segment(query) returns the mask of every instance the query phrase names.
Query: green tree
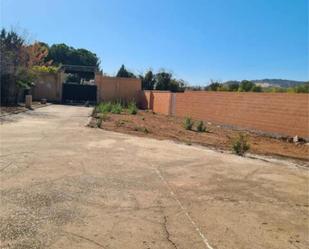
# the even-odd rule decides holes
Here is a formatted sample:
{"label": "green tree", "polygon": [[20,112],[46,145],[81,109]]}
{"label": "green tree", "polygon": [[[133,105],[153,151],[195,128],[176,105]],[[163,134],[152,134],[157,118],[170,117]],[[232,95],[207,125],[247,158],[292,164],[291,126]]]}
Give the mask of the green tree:
{"label": "green tree", "polygon": [[239,87],[239,83],[237,82],[233,82],[229,84],[228,85],[228,91],[233,91],[231,92],[238,91]]}
{"label": "green tree", "polygon": [[37,73],[34,69],[34,66],[42,66],[46,64],[44,62],[48,52],[48,50],[39,43],[35,43],[30,45],[26,44],[25,39],[17,33],[12,30],[8,32],[4,29],[1,29],[0,37],[1,79],[1,104],[16,104],[23,90],[28,89],[32,86]]}
{"label": "green tree", "polygon": [[222,85],[221,83],[211,80],[211,84],[209,84],[206,88],[205,86],[205,90],[210,91],[218,91],[219,89]]}
{"label": "green tree", "polygon": [[262,90],[263,90],[261,86],[255,85],[251,88],[252,93],[253,92],[262,92]]}
{"label": "green tree", "polygon": [[122,65],[118,71],[116,75],[116,77],[131,78],[136,78],[136,76],[131,72],[126,69],[124,65]]}
{"label": "green tree", "polygon": [[150,70],[147,72],[146,72],[145,76],[140,75],[140,78],[142,82],[142,89],[145,90],[152,90],[154,89],[155,81],[154,75],[152,71]]}
{"label": "green tree", "polygon": [[218,87],[217,91],[229,91],[229,89],[227,85],[223,84],[221,84],[219,88]]}
{"label": "green tree", "polygon": [[52,60],[54,65],[65,64],[71,65],[90,66],[96,66],[98,70],[99,68],[100,61],[96,54],[86,49],[76,49],[67,45],[63,43],[59,44],[54,44],[49,48],[49,52],[47,57],[46,60]]}
{"label": "green tree", "polygon": [[302,84],[301,84],[294,87],[294,91],[297,93],[309,93],[309,82],[306,83]]}
{"label": "green tree", "polygon": [[242,92],[248,92],[252,90],[252,88],[256,85],[252,82],[247,80],[243,80],[243,82],[242,80],[239,87],[239,91]]}
{"label": "green tree", "polygon": [[178,79],[172,78],[170,84],[169,90],[173,92],[183,92],[185,89],[187,85],[187,84],[184,80],[180,79]]}
{"label": "green tree", "polygon": [[155,75],[155,81],[156,81],[155,85],[155,89],[158,90],[170,90],[171,86],[171,84],[172,74],[170,73],[164,72],[166,71],[161,71]]}

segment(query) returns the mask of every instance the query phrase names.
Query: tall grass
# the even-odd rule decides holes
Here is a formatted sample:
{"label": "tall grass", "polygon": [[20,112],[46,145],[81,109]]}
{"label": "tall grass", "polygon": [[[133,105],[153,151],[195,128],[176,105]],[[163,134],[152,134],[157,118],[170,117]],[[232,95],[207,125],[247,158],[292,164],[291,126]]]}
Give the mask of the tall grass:
{"label": "tall grass", "polygon": [[128,106],[128,110],[129,114],[136,115],[138,111],[138,109],[135,102],[134,101],[130,101],[132,102],[129,102]]}
{"label": "tall grass", "polygon": [[190,117],[186,117],[184,120],[184,123],[183,124],[185,129],[188,130],[192,130],[193,124],[194,126],[194,122]]}
{"label": "tall grass", "polygon": [[123,111],[123,107],[122,107],[121,103],[118,102],[118,103],[113,104],[110,112],[114,114],[119,114]]}
{"label": "tall grass", "polygon": [[240,133],[236,139],[232,142],[232,148],[235,154],[239,155],[240,156],[244,156],[246,152],[250,149],[250,144],[249,144],[247,136],[243,135],[245,134]]}
{"label": "tall grass", "polygon": [[138,110],[136,103],[133,101],[132,101],[127,104],[124,102],[122,102],[118,101],[113,103],[111,102],[103,102],[97,105],[95,112],[100,113],[106,113],[121,114],[126,108],[128,111],[128,113],[133,115],[137,114]]}
{"label": "tall grass", "polygon": [[112,108],[112,106],[113,106],[111,102],[104,102],[100,103],[97,107],[96,106],[97,112],[102,113],[106,113],[111,112]]}

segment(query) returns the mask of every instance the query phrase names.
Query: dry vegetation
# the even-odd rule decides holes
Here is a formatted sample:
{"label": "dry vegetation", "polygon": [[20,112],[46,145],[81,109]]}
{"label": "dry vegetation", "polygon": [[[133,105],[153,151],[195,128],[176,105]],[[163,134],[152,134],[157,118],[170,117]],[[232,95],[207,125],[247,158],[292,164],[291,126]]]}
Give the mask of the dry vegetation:
{"label": "dry vegetation", "polygon": [[[230,128],[216,125],[209,123],[205,123],[206,127],[206,132],[197,132],[199,122],[195,122],[191,130],[184,127],[184,119],[180,118],[156,114],[150,111],[140,111],[135,115],[130,115],[128,111],[124,109],[121,114],[105,113],[94,113],[94,118],[91,125],[94,126],[98,126],[103,129],[113,131],[131,134],[139,136],[145,136],[160,139],[169,139],[185,143],[189,145],[193,144],[197,144],[223,150],[232,150],[233,141],[239,136],[240,132],[237,130]],[[297,144],[287,141],[287,139],[278,139],[247,131],[242,133],[247,137],[250,148],[250,152],[257,154],[286,157],[300,160],[305,162],[309,160],[309,146],[305,143],[299,143]]]}

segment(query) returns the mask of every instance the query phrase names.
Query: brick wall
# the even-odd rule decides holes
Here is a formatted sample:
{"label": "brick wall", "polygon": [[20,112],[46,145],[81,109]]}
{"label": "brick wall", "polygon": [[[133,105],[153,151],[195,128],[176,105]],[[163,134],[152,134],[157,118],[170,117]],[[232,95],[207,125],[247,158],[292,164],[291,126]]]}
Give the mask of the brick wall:
{"label": "brick wall", "polygon": [[170,109],[171,93],[169,92],[158,92],[154,91],[153,94],[153,108],[152,108],[154,112],[169,115],[170,113]]}
{"label": "brick wall", "polygon": [[219,124],[229,125],[241,128],[256,130],[271,134],[278,134],[294,136],[297,135],[302,137],[309,138],[309,94],[270,93],[245,93],[223,92],[211,92],[199,91],[180,93],[174,93],[154,91],[152,104],[151,108],[156,112],[164,114],[173,114],[180,117],[190,116],[194,119],[208,121]]}
{"label": "brick wall", "polygon": [[120,100],[127,101],[136,100],[141,89],[141,79],[131,78],[108,77],[97,74],[95,77],[95,82],[97,86],[97,100],[98,102],[103,101],[113,101]]}
{"label": "brick wall", "polygon": [[144,109],[152,109],[154,112],[163,114],[167,115],[171,114],[171,96],[172,96],[171,92],[167,91],[141,91],[139,101],[139,106]]}

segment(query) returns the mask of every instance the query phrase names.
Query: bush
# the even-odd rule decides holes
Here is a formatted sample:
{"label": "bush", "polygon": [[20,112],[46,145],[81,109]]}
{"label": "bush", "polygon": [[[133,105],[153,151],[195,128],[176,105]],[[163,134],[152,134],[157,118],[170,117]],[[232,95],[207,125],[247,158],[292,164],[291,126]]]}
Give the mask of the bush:
{"label": "bush", "polygon": [[133,101],[129,103],[128,106],[128,110],[129,114],[136,115],[138,111],[138,109],[135,102],[134,103]]}
{"label": "bush", "polygon": [[235,154],[242,156],[250,149],[250,146],[247,140],[247,137],[243,134],[239,134],[239,136],[234,140],[232,144],[232,148]]}
{"label": "bush", "polygon": [[190,117],[186,117],[184,121],[184,128],[187,130],[192,130],[192,128],[194,124],[194,123]]}
{"label": "bush", "polygon": [[119,114],[123,111],[123,107],[122,107],[121,103],[117,103],[113,104],[111,109],[111,113],[115,114]]}
{"label": "bush", "polygon": [[111,112],[112,108],[112,104],[109,102],[105,102],[107,103],[100,103],[97,107],[97,111],[101,113],[106,113]]}
{"label": "bush", "polygon": [[33,70],[34,70],[37,72],[54,73],[58,72],[59,68],[54,66],[33,66]]}
{"label": "bush", "polygon": [[200,132],[206,132],[206,128],[207,129],[203,122],[204,121],[199,121],[197,124],[197,131]]}

